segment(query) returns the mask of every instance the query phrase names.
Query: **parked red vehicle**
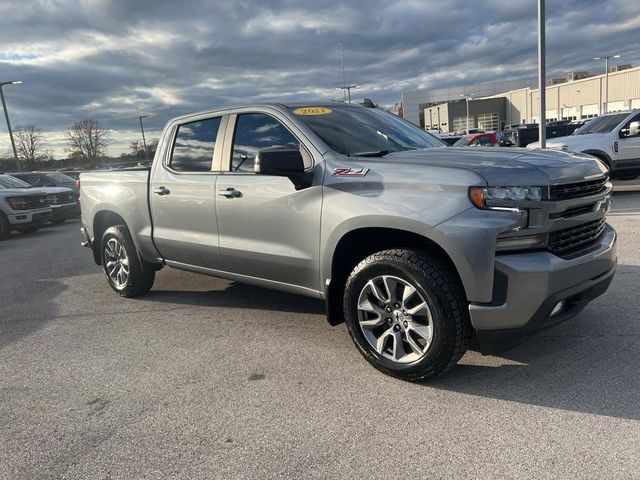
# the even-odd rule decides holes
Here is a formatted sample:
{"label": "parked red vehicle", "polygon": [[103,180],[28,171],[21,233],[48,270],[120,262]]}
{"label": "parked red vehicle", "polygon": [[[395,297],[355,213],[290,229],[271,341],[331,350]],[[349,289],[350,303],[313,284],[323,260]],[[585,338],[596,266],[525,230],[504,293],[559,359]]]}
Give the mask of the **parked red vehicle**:
{"label": "parked red vehicle", "polygon": [[495,133],[476,133],[474,134],[464,135],[455,143],[452,145],[457,147],[464,146],[493,146],[497,145],[498,141]]}

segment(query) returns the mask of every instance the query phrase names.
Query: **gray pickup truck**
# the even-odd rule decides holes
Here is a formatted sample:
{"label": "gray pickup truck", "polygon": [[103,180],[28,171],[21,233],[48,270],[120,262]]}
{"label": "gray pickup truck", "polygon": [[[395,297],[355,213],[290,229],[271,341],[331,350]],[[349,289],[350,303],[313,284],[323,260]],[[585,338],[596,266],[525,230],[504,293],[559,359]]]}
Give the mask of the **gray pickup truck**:
{"label": "gray pickup truck", "polygon": [[12,230],[24,233],[30,233],[36,231],[47,222],[52,220],[52,210],[49,197],[55,195],[42,189],[36,189],[16,178],[6,175],[0,175],[0,240],[7,240]]}
{"label": "gray pickup truck", "polygon": [[612,196],[606,165],[590,155],[542,150],[446,147],[437,138],[380,109],[339,103],[307,103],[303,104],[259,104],[220,109],[176,118],[166,124],[151,169],[82,173],[80,191],[84,244],[92,249],[94,261],[102,266],[110,287],[121,296],[132,297],[148,292],[157,270],[167,266],[325,299],[329,324],[345,322],[357,348],[375,368],[399,378],[416,381],[437,375],[456,363],[471,343],[485,352],[495,352],[533,332],[573,316],[608,288],[616,269],[616,233],[605,220]]}

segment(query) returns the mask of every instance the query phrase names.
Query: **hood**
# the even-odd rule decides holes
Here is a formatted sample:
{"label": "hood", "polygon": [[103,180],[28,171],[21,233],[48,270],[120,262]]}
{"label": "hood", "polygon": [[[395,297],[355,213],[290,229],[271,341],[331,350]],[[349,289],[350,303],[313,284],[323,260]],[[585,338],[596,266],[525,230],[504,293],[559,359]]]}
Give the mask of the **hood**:
{"label": "hood", "polygon": [[[547,148],[556,149],[560,150],[562,146],[567,146],[567,150],[572,150],[577,145],[579,150],[584,150],[584,148],[589,148],[585,145],[600,145],[608,143],[611,133],[590,133],[592,134],[574,135],[550,138],[546,142]],[[527,145],[526,149],[530,150],[539,148],[539,142],[534,142]]]}
{"label": "hood", "polygon": [[[45,189],[39,188],[2,188],[0,191],[0,195],[7,196],[18,196],[41,195],[45,195],[48,193],[59,193],[57,192],[47,192],[43,190]],[[67,188],[63,190],[68,190]]]}
{"label": "hood", "polygon": [[37,190],[41,192],[39,193],[50,194],[67,193],[71,193],[74,191],[70,188],[62,187],[33,187],[35,188],[29,190]]}
{"label": "hood", "polygon": [[472,171],[484,178],[489,185],[501,186],[520,185],[530,185],[541,186],[575,182],[595,178],[607,173],[608,169],[598,160],[588,155],[550,150],[530,150],[522,148],[482,147],[471,148],[460,147],[437,147],[428,149],[393,152],[381,158],[376,158],[375,161],[392,162],[402,164],[420,164],[463,169]]}

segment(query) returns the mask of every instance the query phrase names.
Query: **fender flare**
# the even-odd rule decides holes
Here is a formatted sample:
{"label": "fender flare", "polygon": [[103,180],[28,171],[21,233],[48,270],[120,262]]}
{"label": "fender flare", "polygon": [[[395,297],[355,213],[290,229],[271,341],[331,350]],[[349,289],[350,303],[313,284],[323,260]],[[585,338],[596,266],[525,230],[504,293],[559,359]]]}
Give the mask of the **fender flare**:
{"label": "fender flare", "polygon": [[601,150],[594,149],[590,149],[582,152],[583,153],[588,154],[594,156],[600,160],[604,162],[609,169],[611,171],[613,167],[613,162],[609,154]]}

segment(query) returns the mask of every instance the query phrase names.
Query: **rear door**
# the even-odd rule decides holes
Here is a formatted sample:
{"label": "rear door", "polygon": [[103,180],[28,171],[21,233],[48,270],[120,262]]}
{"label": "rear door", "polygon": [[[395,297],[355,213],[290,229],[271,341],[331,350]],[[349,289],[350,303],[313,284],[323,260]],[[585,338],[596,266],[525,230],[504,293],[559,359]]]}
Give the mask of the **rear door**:
{"label": "rear door", "polygon": [[168,139],[169,144],[164,148],[165,157],[156,159],[150,183],[149,199],[153,225],[153,236],[155,244],[164,259],[182,264],[210,268],[219,268],[218,232],[215,213],[216,202],[214,160],[220,158],[227,116],[209,116],[189,120],[173,126],[173,130]]}
{"label": "rear door", "polygon": [[[219,230],[221,261],[225,271],[252,277],[284,283],[319,291],[319,249],[322,190],[321,166],[318,161],[320,156],[309,142],[303,143],[301,134],[293,122],[277,111],[244,111],[230,117],[226,141],[232,151],[222,160],[227,169],[218,178],[216,189],[218,194],[216,206]],[[289,178],[254,174],[255,156],[260,149],[273,147],[289,148],[300,148],[309,170],[314,169],[314,181],[312,186],[297,191]]]}

